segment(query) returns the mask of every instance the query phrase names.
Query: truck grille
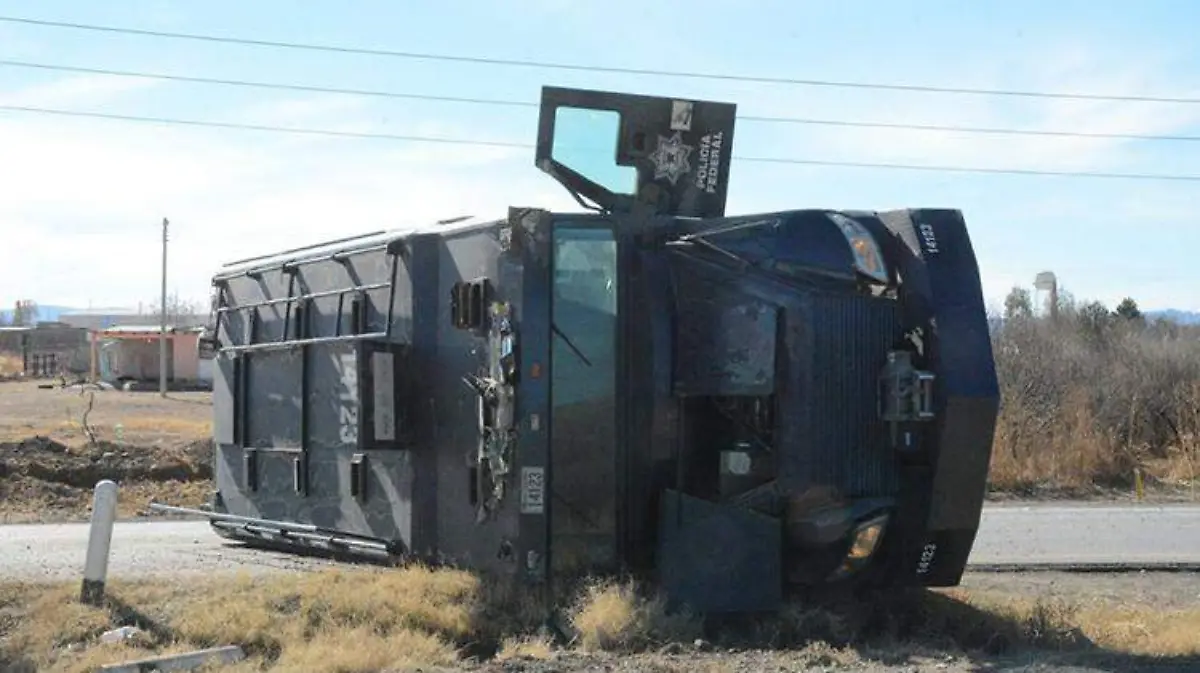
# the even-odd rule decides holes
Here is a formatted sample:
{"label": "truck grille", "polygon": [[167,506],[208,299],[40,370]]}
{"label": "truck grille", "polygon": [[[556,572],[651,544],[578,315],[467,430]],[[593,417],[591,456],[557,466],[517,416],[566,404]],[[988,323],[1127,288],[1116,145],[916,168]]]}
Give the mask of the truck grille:
{"label": "truck grille", "polygon": [[901,325],[898,305],[893,302],[865,297],[839,297],[813,296],[803,322],[811,327],[811,348],[797,364],[800,375],[800,399],[804,400],[809,422],[801,434],[800,455],[793,474],[801,483],[833,485],[846,497],[857,497],[892,494],[898,489],[898,475],[893,453],[889,445],[887,426],[877,419],[877,381],[888,352],[900,335]]}

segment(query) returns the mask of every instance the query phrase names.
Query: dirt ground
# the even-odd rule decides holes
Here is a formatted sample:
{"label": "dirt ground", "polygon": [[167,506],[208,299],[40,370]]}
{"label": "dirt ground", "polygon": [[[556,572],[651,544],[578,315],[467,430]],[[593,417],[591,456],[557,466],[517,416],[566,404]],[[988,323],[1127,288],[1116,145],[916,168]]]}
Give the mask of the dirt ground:
{"label": "dirt ground", "polygon": [[60,522],[87,519],[93,488],[98,479],[114,479],[122,488],[120,517],[138,516],[152,499],[193,507],[206,501],[212,484],[211,393],[171,392],[165,400],[156,392],[130,392],[86,386],[60,387],[52,381],[9,381],[0,383],[0,523]]}

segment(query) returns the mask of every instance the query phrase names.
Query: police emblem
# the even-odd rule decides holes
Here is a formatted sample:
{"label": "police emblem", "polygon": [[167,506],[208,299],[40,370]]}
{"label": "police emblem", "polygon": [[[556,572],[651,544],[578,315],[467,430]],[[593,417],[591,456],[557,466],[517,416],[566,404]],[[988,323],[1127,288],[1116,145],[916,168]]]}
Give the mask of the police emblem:
{"label": "police emblem", "polygon": [[682,142],[681,134],[677,132],[669,138],[659,135],[657,149],[648,156],[655,165],[655,180],[666,178],[674,185],[684,175],[690,171],[689,157],[694,148]]}

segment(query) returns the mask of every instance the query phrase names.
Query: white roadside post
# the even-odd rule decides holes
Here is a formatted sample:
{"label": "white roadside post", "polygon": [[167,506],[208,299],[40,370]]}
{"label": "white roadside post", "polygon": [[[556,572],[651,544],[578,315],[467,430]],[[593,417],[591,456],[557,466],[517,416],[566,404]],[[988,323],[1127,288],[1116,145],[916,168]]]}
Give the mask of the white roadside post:
{"label": "white roadside post", "polygon": [[81,593],[82,602],[92,605],[99,605],[103,599],[112,534],[115,520],[118,495],[117,484],[111,480],[101,480],[95,485],[88,544]]}

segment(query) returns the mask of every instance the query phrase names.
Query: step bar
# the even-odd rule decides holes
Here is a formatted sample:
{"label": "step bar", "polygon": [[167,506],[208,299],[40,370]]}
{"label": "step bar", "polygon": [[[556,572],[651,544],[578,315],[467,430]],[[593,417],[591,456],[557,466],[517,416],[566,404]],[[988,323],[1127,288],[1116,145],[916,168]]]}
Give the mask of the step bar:
{"label": "step bar", "polygon": [[296,547],[303,547],[327,551],[365,555],[391,561],[397,561],[408,556],[402,542],[360,535],[335,529],[306,524],[240,516],[150,502],[149,509],[163,513],[188,515],[206,518],[214,528],[220,529],[219,534],[225,533],[249,541],[259,540]]}

